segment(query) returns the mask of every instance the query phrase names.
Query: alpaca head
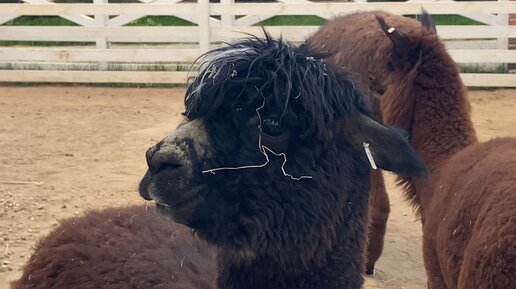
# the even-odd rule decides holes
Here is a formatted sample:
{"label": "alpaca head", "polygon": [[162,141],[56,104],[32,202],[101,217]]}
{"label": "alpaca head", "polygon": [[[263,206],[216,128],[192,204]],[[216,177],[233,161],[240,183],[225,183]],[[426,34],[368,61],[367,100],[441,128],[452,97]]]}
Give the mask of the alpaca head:
{"label": "alpaca head", "polygon": [[[389,25],[382,16],[376,16],[377,20],[381,28],[392,44],[392,54],[390,58],[391,61],[386,64],[389,71],[406,71],[414,68],[421,59],[422,54],[427,53],[435,43],[435,39],[438,39],[436,32],[436,28],[432,18],[424,9],[421,16],[421,26],[419,29],[413,26],[402,25],[394,27]],[[429,37],[431,41],[427,41]]]}
{"label": "alpaca head", "polygon": [[331,245],[335,223],[344,222],[356,204],[367,203],[370,166],[362,144],[367,143],[378,167],[407,174],[420,174],[425,170],[399,130],[381,125],[367,117],[368,108],[359,85],[346,71],[338,71],[321,61],[319,56],[304,46],[296,47],[266,35],[264,39],[252,37],[207,53],[199,67],[199,72],[187,89],[185,100],[185,119],[173,133],[148,150],[146,155],[149,168],[140,185],[140,194],[146,199],[155,201],[158,209],[165,215],[192,228],[203,238],[220,247],[247,255],[270,254],[293,255]]}
{"label": "alpaca head", "polygon": [[390,73],[387,79],[386,89],[379,103],[385,123],[399,127],[410,132],[414,105],[420,90],[444,91],[443,87],[449,86],[450,79],[446,79],[451,73],[458,74],[458,68],[446,51],[444,45],[437,35],[435,25],[430,15],[423,10],[420,27],[408,26],[391,26],[380,16],[376,16],[380,26],[392,45],[392,51],[385,64],[389,69]]}

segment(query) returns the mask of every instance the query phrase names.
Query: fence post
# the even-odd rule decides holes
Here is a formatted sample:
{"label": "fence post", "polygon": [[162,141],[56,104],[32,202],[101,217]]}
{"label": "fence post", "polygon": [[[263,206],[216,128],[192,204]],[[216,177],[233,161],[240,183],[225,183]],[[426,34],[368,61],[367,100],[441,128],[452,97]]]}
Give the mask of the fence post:
{"label": "fence post", "polygon": [[[499,36],[497,39],[497,49],[505,50],[508,49],[508,45],[509,45],[508,41],[508,37],[507,33],[503,33],[505,34]],[[497,17],[497,23],[495,24],[508,27],[509,23],[509,18],[508,14],[505,14],[499,13]],[[508,0],[497,0],[499,2],[506,1]]]}
{"label": "fence post", "polygon": [[198,17],[199,37],[199,47],[202,53],[209,51],[210,47],[210,29],[211,31],[210,22],[210,11],[209,7],[210,3],[209,0],[198,0],[198,14],[197,12]]}
{"label": "fence post", "polygon": [[[221,21],[223,26],[230,27],[234,25],[235,17],[235,15],[226,14],[222,14],[224,15],[221,15]],[[231,4],[235,3],[235,0],[220,0],[220,3],[223,4]]]}
{"label": "fence post", "polygon": [[[98,27],[107,27],[107,24],[109,19],[109,15],[94,15],[95,22],[95,26]],[[109,43],[107,38],[105,37],[99,37],[97,38],[96,39],[96,48],[99,49],[106,49],[109,47]],[[107,70],[108,68],[108,62],[99,62],[98,64],[99,70]],[[95,4],[104,4],[108,3],[108,0],[93,0],[94,5]]]}
{"label": "fence post", "polygon": [[[508,41],[508,49],[511,50],[516,50],[516,38],[510,38]],[[509,24],[509,28],[511,26],[516,26],[516,13],[513,13],[509,15],[509,21],[508,19]],[[516,63],[510,63],[509,62],[508,67],[509,72],[516,72]],[[510,1],[514,1],[516,0],[512,0]]]}

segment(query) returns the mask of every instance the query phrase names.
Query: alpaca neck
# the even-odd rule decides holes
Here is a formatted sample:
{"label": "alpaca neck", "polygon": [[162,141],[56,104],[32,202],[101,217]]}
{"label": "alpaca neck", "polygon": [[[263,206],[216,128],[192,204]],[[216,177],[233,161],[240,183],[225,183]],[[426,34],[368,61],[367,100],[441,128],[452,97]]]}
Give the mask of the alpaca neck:
{"label": "alpaca neck", "polygon": [[[459,75],[459,71],[449,57],[437,56],[428,59],[443,59],[449,61],[435,62],[428,64],[422,64],[415,82],[415,89],[413,93],[415,100],[413,110],[413,119],[410,131],[412,145],[423,161],[428,171],[428,180],[415,180],[412,185],[423,212],[425,206],[432,197],[432,190],[428,187],[433,183],[431,179],[451,156],[477,141],[470,115],[470,106],[466,96],[466,92]],[[425,65],[430,66],[425,70]]]}
{"label": "alpaca neck", "polygon": [[[430,172],[438,170],[442,163],[450,157],[467,146],[477,141],[473,125],[470,118],[469,105],[463,95],[451,93],[449,95],[444,93],[438,96],[448,101],[442,103],[424,103],[430,101],[423,100],[421,104],[417,102],[414,114],[414,124],[412,128],[411,141],[415,149],[419,154]],[[449,100],[455,98],[460,98],[454,103],[450,103]],[[420,96],[427,97],[424,92],[420,92]]]}
{"label": "alpaca neck", "polygon": [[329,262],[321,266],[312,266],[299,272],[297,267],[301,267],[300,264],[281,265],[277,263],[274,257],[262,257],[247,263],[227,264],[227,260],[219,260],[218,289],[285,289],[289,288],[326,289],[349,288],[357,289],[361,288],[363,280],[362,276],[363,266],[357,266],[362,270],[354,272],[345,272],[349,267],[353,268],[358,267],[351,262],[345,266],[339,262]]}
{"label": "alpaca neck", "polygon": [[218,263],[219,273],[217,282],[219,289],[289,289],[294,288],[317,289],[339,289],[343,288],[352,289],[358,289],[362,287],[364,266],[363,261],[363,256],[367,214],[367,200],[365,197],[362,203],[354,204],[354,210],[350,213],[352,221],[341,221],[337,227],[333,227],[337,236],[330,251],[321,252],[316,256],[316,260],[303,261],[299,258],[306,252],[301,248],[287,252],[283,250],[277,252],[259,256],[253,256],[249,258],[241,258],[233,252],[222,250],[218,255]]}
{"label": "alpaca neck", "polygon": [[289,272],[285,270],[288,268],[282,268],[272,262],[265,260],[258,260],[248,264],[242,264],[227,266],[219,269],[218,289],[261,289],[266,288],[275,289],[298,288],[343,288],[334,277],[329,274],[330,270],[322,270],[318,268],[311,271],[302,272]]}

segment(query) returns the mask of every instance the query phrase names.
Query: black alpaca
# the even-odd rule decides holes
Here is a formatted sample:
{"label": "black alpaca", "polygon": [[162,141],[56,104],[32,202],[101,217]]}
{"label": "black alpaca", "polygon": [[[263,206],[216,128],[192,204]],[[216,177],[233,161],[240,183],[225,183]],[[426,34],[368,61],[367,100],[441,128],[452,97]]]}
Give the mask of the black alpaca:
{"label": "black alpaca", "polygon": [[147,151],[149,169],[140,184],[140,193],[146,199],[155,201],[160,212],[174,220],[193,228],[199,236],[218,247],[218,288],[362,288],[364,239],[366,229],[370,168],[364,147],[368,148],[377,167],[405,174],[422,174],[425,170],[399,130],[380,125],[368,117],[368,107],[360,84],[347,70],[338,70],[321,60],[322,56],[304,46],[296,47],[267,35],[264,39],[251,37],[204,55],[199,72],[187,90],[185,101],[185,120],[175,132]]}
{"label": "black alpaca", "polygon": [[369,149],[373,161],[378,167],[408,175],[425,173],[420,162],[400,131],[376,123],[367,116],[368,107],[359,84],[347,71],[337,70],[321,61],[321,57],[306,47],[296,47],[267,36],[263,39],[253,37],[206,54],[199,73],[187,90],[185,120],[175,132],[147,152],[149,170],[140,184],[140,193],[145,199],[155,199],[159,212],[194,229],[200,237],[216,246],[207,246],[189,233],[187,228],[169,221],[165,223],[143,207],[111,209],[67,220],[39,243],[20,280],[12,284],[15,289],[56,288],[198,288],[213,288],[217,274],[218,288],[287,288],[354,289],[362,286],[364,237],[367,221],[370,162],[366,158],[365,146]]}

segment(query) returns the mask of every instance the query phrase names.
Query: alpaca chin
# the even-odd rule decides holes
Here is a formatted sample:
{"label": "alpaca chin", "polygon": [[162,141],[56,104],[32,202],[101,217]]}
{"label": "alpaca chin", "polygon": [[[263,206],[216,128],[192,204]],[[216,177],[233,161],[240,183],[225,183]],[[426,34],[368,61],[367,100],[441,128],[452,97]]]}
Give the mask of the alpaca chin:
{"label": "alpaca chin", "polygon": [[173,207],[167,204],[161,204],[156,201],[156,207],[158,212],[162,215],[176,222],[187,226],[195,222],[195,213],[197,208],[205,201],[201,196],[196,196],[190,199],[179,205],[173,206]]}
{"label": "alpaca chin", "polygon": [[228,262],[237,265],[246,265],[252,263],[256,258],[256,253],[254,252],[249,248],[239,249],[229,248],[225,248],[223,253],[225,257]]}

